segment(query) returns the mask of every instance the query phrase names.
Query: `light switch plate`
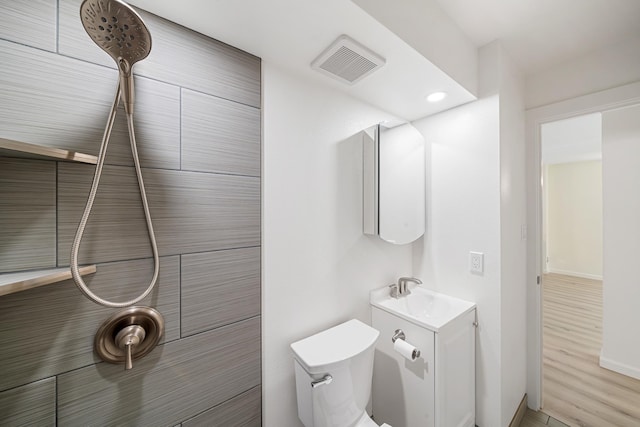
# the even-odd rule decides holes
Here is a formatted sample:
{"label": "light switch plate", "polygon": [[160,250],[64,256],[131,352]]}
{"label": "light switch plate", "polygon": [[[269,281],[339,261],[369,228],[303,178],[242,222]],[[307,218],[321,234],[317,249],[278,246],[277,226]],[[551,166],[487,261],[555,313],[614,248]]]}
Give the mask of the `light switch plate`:
{"label": "light switch plate", "polygon": [[483,274],[484,255],[483,253],[470,251],[469,256],[469,269],[471,273],[479,274]]}

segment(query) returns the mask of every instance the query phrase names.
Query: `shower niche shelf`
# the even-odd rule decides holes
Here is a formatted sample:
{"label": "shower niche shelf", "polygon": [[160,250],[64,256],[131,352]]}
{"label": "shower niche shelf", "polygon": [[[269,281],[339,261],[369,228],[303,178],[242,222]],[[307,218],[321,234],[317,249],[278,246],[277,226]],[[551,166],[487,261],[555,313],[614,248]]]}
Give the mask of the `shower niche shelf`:
{"label": "shower niche shelf", "polygon": [[0,137],[0,156],[34,159],[47,160],[56,160],[95,164],[97,163],[97,157],[92,155],[63,149],[12,140]]}
{"label": "shower niche shelf", "polygon": [[[0,274],[0,296],[18,292],[71,279],[72,275],[69,267],[57,268],[29,271],[6,273]],[[81,276],[96,273],[96,265],[88,265],[79,268]]]}

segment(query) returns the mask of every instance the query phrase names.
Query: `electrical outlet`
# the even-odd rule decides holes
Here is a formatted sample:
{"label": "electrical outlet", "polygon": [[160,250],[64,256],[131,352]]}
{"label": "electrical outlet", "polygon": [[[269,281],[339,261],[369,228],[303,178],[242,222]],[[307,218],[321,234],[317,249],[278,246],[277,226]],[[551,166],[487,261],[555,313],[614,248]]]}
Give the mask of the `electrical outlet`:
{"label": "electrical outlet", "polygon": [[484,254],[479,252],[469,252],[469,269],[471,273],[482,274],[483,272],[483,262]]}

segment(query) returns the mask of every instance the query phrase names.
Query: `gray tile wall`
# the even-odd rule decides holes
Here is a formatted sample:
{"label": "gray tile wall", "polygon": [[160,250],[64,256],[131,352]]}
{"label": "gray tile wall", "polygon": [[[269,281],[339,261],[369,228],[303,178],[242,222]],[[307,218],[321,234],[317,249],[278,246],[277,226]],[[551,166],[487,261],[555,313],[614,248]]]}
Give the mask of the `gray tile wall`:
{"label": "gray tile wall", "polygon": [[183,90],[182,156],[182,168],[188,170],[216,172],[254,176],[260,176],[260,111],[251,107],[215,97],[187,90]]}
{"label": "gray tile wall", "polygon": [[55,52],[56,48],[56,0],[31,0],[33,1],[15,2],[4,1],[0,3],[0,39],[10,40],[19,43]]}
{"label": "gray tile wall", "polygon": [[184,419],[216,406],[260,383],[260,318],[253,318],[160,346],[147,357],[137,362],[136,368],[126,375],[122,375],[122,366],[103,364],[93,365],[58,376],[58,418],[60,426],[86,426],[88,419],[99,420],[101,426],[144,425],[154,426],[167,425],[172,426]]}
{"label": "gray tile wall", "polygon": [[[160,254],[167,255],[209,251],[260,245],[260,178],[252,177],[155,169],[143,169],[144,180]],[[130,167],[114,166],[105,166],[96,200],[81,248],[80,263],[89,263],[111,261],[151,256],[147,232],[134,169]],[[68,264],[70,250],[91,183],[94,166],[66,163],[61,163],[58,168],[58,263],[62,266]]]}
{"label": "gray tile wall", "polygon": [[259,386],[252,389],[239,395],[216,407],[206,411],[191,419],[186,421],[181,425],[184,427],[209,427],[213,426],[236,427],[261,427],[261,414],[260,410],[261,404],[261,392]]}
{"label": "gray tile wall", "polygon": [[220,326],[260,314],[260,248],[251,248],[230,250],[186,255],[182,257],[182,270],[181,274],[182,292],[182,305],[190,308],[183,313],[181,327],[183,336],[191,335],[206,330],[212,326]]}
{"label": "gray tile wall", "polygon": [[[94,356],[92,346],[95,332],[101,324],[114,310],[101,307],[81,296],[72,280],[0,297],[0,363],[2,375],[0,375],[0,391],[6,389],[99,362],[98,358]],[[86,283],[96,294],[118,301],[133,298],[146,288],[152,272],[152,260],[146,259],[97,265],[98,273],[86,277]],[[166,329],[164,340],[169,341],[180,339],[180,261],[178,256],[161,258],[161,269],[157,287],[141,304],[155,307],[164,316]]]}
{"label": "gray tile wall", "polygon": [[[10,101],[11,108],[0,108],[0,128],[4,138],[73,150],[97,155],[105,125],[117,85],[118,74],[115,70],[0,40],[0,61],[3,65],[3,72],[0,78],[0,91],[5,99]],[[139,77],[135,79],[136,96],[135,115],[136,134],[142,166],[169,169],[180,169],[180,88],[175,86]],[[132,164],[125,116],[121,105],[109,145],[107,164]],[[98,46],[88,45],[86,49],[91,48],[99,51]]]}
{"label": "gray tile wall", "polygon": [[[93,352],[93,337],[100,324],[116,310],[100,307],[82,296],[71,280],[0,297],[0,425],[89,425],[99,420],[99,425],[182,426],[257,426],[261,425],[260,250],[260,59],[142,11],[153,38],[152,55],[136,66],[136,130],[145,183],[161,257],[159,285],[141,304],[157,308],[165,317],[166,331],[160,345],[131,371],[101,362]],[[0,9],[0,137],[96,154],[117,83],[117,73],[111,59],[88,39],[81,26],[78,12],[80,0],[38,0],[30,2],[3,2]],[[91,184],[93,165],[0,157],[0,273],[68,265],[70,246]],[[129,145],[126,123],[121,106],[109,147],[102,183],[80,252],[82,263],[97,263],[97,273],[84,279],[95,293],[112,300],[130,299],[146,288],[153,266]]]}
{"label": "gray tile wall", "polygon": [[55,396],[56,378],[48,378],[43,380],[38,381],[0,393],[0,414],[2,414],[1,424],[6,427],[17,426],[40,426],[45,427],[55,425],[56,421],[56,407]]}
{"label": "gray tile wall", "polygon": [[55,224],[56,218],[55,177],[56,165],[52,162],[32,160],[15,160],[0,157],[0,273],[12,271],[54,267],[56,254],[55,249]]}
{"label": "gray tile wall", "polygon": [[[260,59],[227,45],[164,20],[158,20],[142,10],[141,14],[151,32],[153,48],[148,58],[136,65],[136,71],[139,75],[166,82],[259,108],[260,104]],[[115,62],[105,53],[96,47],[88,37],[79,22],[78,11],[82,0],[59,0],[60,7],[59,52],[64,55],[115,68]]]}

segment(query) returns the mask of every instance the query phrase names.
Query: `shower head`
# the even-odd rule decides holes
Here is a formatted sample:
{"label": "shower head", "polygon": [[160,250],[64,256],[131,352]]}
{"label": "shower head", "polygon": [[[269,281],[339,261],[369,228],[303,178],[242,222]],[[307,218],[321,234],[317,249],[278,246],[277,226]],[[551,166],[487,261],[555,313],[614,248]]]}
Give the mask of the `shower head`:
{"label": "shower head", "polygon": [[83,0],[80,9],[81,20],[85,30],[92,40],[115,60],[119,69],[121,90],[123,99],[127,113],[133,111],[133,78],[131,72],[132,66],[149,55],[151,48],[151,36],[142,19],[135,10],[121,0]]}
{"label": "shower head", "polygon": [[130,65],[147,57],[151,49],[151,39],[150,34],[141,17],[127,4],[119,0],[85,0],[81,6],[81,15],[83,26],[90,37],[117,62],[125,59]]}

